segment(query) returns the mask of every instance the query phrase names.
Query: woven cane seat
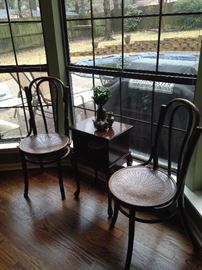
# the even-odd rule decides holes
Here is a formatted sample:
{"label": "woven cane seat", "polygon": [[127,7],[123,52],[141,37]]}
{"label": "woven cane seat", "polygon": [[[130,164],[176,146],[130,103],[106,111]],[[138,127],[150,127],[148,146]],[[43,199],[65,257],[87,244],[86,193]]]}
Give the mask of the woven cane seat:
{"label": "woven cane seat", "polygon": [[168,202],[172,199],[176,192],[176,185],[174,180],[163,172],[158,170],[153,170],[150,168],[142,166],[135,166],[121,169],[112,175],[109,181],[109,189],[111,193],[114,197],[122,202],[132,206],[143,207],[152,207],[159,206]]}
{"label": "woven cane seat", "polygon": [[64,149],[68,148],[68,145],[70,141],[69,137],[65,135],[57,133],[50,133],[46,134],[39,134],[30,136],[25,138],[21,140],[20,145],[20,150],[28,154],[39,155],[41,155],[55,153]]}

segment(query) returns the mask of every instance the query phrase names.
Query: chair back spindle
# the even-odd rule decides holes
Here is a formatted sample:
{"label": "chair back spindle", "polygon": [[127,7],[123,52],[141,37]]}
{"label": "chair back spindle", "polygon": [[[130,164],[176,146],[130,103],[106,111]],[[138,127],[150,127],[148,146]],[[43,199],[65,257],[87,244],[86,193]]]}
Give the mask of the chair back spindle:
{"label": "chair back spindle", "polygon": [[[198,140],[198,136],[200,136],[200,129],[195,127],[199,126],[200,119],[200,115],[199,111],[195,106],[195,105],[187,100],[180,98],[176,98],[168,103],[167,105],[162,105],[161,109],[154,142],[152,149],[152,153],[150,158],[154,170],[158,169],[159,165],[159,150],[162,146],[162,142],[167,142],[167,171],[168,175],[171,175],[173,169],[172,162],[173,156],[175,159],[175,167],[177,174],[177,185],[180,186],[184,184],[185,164],[189,165],[191,155],[190,144],[195,146],[196,142],[194,140]],[[183,118],[185,123],[183,123],[183,127],[179,129],[179,127],[175,127],[175,123],[176,117],[179,117],[180,113],[182,116],[182,109],[183,111]],[[176,136],[176,132],[178,132],[182,135],[180,141],[174,144],[173,141],[177,139]],[[166,138],[163,131],[167,130],[168,137]],[[175,150],[172,146],[175,145]],[[194,130],[197,130],[193,133],[193,132]],[[176,149],[176,145],[178,146]]]}
{"label": "chair back spindle", "polygon": [[[66,135],[69,129],[68,118],[68,87],[64,86],[63,82],[56,78],[52,77],[40,77],[35,79],[30,83],[29,87],[25,87],[25,91],[28,103],[30,119],[29,121],[30,125],[30,129],[29,136],[32,131],[34,135],[43,132],[47,134],[50,132],[60,132],[61,127],[64,126],[65,132]],[[44,97],[41,94],[41,88],[46,89],[46,93],[48,92],[49,98],[49,102],[47,105],[44,101]],[[48,119],[52,117],[54,125],[50,125]],[[40,114],[40,120],[38,119]],[[64,119],[64,125],[62,124]]]}

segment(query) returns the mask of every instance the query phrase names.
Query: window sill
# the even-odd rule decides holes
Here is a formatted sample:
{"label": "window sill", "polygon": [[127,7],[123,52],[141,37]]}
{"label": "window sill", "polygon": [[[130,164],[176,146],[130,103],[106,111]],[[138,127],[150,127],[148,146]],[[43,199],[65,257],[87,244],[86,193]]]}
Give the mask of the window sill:
{"label": "window sill", "polygon": [[193,206],[197,211],[202,218],[202,191],[197,191],[193,192],[187,187],[185,187],[185,194],[188,199]]}
{"label": "window sill", "polygon": [[11,153],[15,151],[15,149],[17,149],[19,145],[19,142],[14,142],[10,143],[1,143],[0,146],[0,150],[1,152],[6,151],[6,153],[11,152]]}

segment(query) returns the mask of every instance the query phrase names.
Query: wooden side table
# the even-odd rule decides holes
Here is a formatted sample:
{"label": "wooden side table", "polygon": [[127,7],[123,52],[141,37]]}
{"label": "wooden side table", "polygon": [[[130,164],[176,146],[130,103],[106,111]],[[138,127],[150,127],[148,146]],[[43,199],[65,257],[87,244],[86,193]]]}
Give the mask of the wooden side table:
{"label": "wooden side table", "polygon": [[[96,131],[93,124],[93,117],[90,117],[76,124],[72,128],[72,137],[74,146],[75,166],[75,176],[77,184],[77,189],[75,193],[75,197],[78,197],[80,192],[80,181],[78,175],[78,162],[79,162],[104,173],[108,181],[110,174],[111,168],[115,165],[122,165],[125,161],[129,166],[132,161],[131,156],[129,150],[129,134],[133,126],[115,121],[113,124],[112,128],[105,131]],[[108,214],[111,218],[112,214],[111,200],[109,199]]]}

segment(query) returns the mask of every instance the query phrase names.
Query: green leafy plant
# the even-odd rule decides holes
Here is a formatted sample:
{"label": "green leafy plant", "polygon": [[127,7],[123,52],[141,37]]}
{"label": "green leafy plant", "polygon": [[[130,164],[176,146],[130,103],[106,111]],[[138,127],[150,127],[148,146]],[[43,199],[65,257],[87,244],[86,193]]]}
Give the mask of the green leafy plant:
{"label": "green leafy plant", "polygon": [[111,88],[103,86],[97,86],[92,88],[93,92],[93,98],[94,102],[98,105],[102,105],[101,106],[105,104],[109,98],[111,96],[112,92]]}

